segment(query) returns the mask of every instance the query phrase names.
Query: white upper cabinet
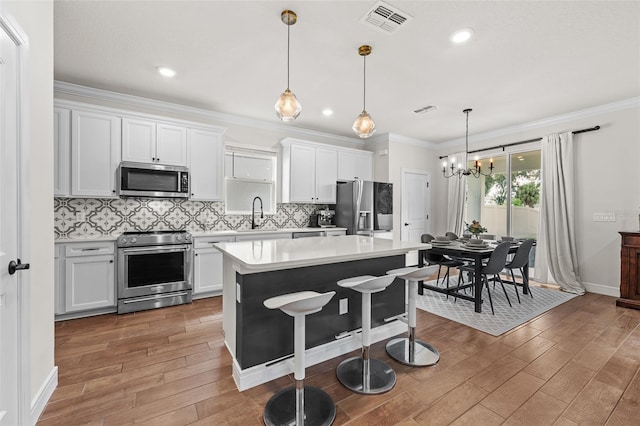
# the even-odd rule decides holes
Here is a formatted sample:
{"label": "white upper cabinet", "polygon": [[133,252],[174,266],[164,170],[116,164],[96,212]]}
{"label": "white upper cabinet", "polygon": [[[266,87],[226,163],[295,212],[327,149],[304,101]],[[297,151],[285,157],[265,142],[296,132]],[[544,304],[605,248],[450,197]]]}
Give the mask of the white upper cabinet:
{"label": "white upper cabinet", "polygon": [[338,180],[373,180],[373,155],[371,152],[365,151],[360,152],[349,150],[338,150]]}
{"label": "white upper cabinet", "polygon": [[157,155],[156,159],[157,163],[173,165],[188,165],[188,154],[187,131],[186,127],[177,126],[158,122],[157,127],[156,151]]}
{"label": "white upper cabinet", "polygon": [[122,150],[122,160],[127,161],[185,166],[188,164],[188,154],[187,131],[186,127],[179,126],[147,120],[125,117],[123,121]]}
{"label": "white upper cabinet", "polygon": [[116,197],[116,172],[120,161],[121,151],[121,117],[114,115],[100,112],[77,110],[73,110],[71,116],[71,196]]}
{"label": "white upper cabinet", "polygon": [[189,129],[188,136],[191,149],[190,173],[191,177],[191,200],[223,200],[223,175],[224,147],[221,133],[211,131],[195,129]]}
{"label": "white upper cabinet", "polygon": [[70,161],[71,113],[69,109],[63,108],[54,108],[54,196],[69,196],[70,192],[69,161]]}
{"label": "white upper cabinet", "polygon": [[328,203],[332,204],[336,202],[337,161],[337,152],[332,149],[328,149],[316,148],[315,165],[315,179],[316,203]]}
{"label": "white upper cabinet", "polygon": [[128,118],[124,118],[122,122],[122,160],[127,161],[149,163],[156,163],[156,122]]}
{"label": "white upper cabinet", "polygon": [[315,148],[311,147],[296,145],[289,146],[290,158],[290,175],[288,180],[283,180],[283,186],[287,185],[289,189],[289,197],[285,200],[285,191],[283,187],[283,202],[298,202],[313,203],[316,201],[315,180]]}
{"label": "white upper cabinet", "polygon": [[316,144],[306,143],[300,141],[292,142],[290,138],[283,141],[282,170],[282,201],[286,203],[292,202],[309,203],[335,203],[336,197],[337,163],[337,150]]}

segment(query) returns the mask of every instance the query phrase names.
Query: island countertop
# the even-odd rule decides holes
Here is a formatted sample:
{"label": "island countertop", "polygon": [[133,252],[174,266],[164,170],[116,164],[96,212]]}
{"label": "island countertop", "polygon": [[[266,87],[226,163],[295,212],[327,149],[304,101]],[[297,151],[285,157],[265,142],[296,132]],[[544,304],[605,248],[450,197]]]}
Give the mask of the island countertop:
{"label": "island countertop", "polygon": [[398,241],[354,235],[334,237],[313,237],[297,239],[270,240],[232,242],[221,242],[213,245],[225,254],[234,260],[235,268],[242,273],[251,273],[341,262],[363,259],[405,254],[411,251],[430,248],[430,244],[402,241]]}

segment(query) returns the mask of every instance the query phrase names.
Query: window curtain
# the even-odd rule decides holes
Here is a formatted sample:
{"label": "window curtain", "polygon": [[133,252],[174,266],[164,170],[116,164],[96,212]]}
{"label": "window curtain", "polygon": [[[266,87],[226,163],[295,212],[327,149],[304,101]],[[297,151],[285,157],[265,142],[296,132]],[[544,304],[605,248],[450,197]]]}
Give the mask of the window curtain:
{"label": "window curtain", "polygon": [[[466,175],[460,178],[454,177],[448,179],[447,210],[447,230],[455,233],[460,237],[463,233],[464,225],[466,185]],[[454,157],[459,163],[463,163],[466,153],[462,152],[460,153],[453,154],[449,157]],[[466,168],[466,164],[462,166]]]}
{"label": "window curtain", "polygon": [[580,295],[585,293],[585,288],[580,281],[575,240],[573,135],[571,132],[559,134],[551,134],[542,138],[542,156],[540,217],[534,280],[545,283],[549,282],[549,273],[562,290]]}

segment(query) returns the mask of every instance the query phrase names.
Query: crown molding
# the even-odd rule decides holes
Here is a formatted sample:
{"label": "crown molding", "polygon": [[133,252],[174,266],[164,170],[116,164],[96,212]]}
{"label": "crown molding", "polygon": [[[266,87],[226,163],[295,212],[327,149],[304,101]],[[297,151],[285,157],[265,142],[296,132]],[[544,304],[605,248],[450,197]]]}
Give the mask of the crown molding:
{"label": "crown molding", "polygon": [[[635,97],[627,99],[597,106],[569,113],[533,121],[500,129],[468,136],[470,141],[477,142],[509,135],[522,133],[528,131],[591,117],[602,115],[608,113],[634,108],[640,107],[640,97]],[[461,137],[439,144],[437,148],[448,148],[460,145],[465,143],[465,138]]]}
{"label": "crown molding", "polygon": [[295,127],[284,124],[255,119],[247,117],[224,113],[157,100],[116,92],[79,85],[61,81],[54,81],[54,94],[66,94],[101,101],[113,102],[125,105],[151,109],[163,113],[171,113],[180,114],[207,121],[213,120],[228,125],[237,125],[259,129],[285,133],[302,137],[327,138],[345,143],[361,149],[365,143],[359,139],[342,136],[324,132]]}

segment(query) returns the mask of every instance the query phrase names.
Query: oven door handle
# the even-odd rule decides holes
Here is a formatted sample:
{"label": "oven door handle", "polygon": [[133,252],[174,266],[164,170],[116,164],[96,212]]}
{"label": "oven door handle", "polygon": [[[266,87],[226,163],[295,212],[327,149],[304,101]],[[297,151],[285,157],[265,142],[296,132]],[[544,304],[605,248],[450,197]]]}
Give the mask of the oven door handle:
{"label": "oven door handle", "polygon": [[175,252],[187,250],[191,248],[191,245],[173,245],[169,246],[151,246],[136,248],[121,248],[122,252],[127,253],[133,253],[150,252],[154,253],[163,252]]}
{"label": "oven door handle", "polygon": [[127,304],[145,301],[149,301],[178,296],[185,296],[189,294],[188,292],[180,292],[176,293],[171,293],[162,295],[158,295],[146,297],[142,297],[125,300],[122,301],[122,303]]}

